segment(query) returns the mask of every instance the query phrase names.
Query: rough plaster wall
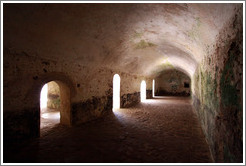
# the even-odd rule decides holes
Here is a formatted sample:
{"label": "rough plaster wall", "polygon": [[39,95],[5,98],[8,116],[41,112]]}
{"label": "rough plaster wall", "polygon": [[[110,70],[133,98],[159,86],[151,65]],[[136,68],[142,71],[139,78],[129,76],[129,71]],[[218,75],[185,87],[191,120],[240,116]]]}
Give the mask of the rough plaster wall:
{"label": "rough plaster wall", "polygon": [[[18,52],[5,48],[4,51],[4,79],[3,83],[4,91],[4,114],[5,130],[7,133],[12,131],[17,133],[20,135],[37,135],[39,129],[32,129],[39,124],[39,101],[41,89],[44,84],[50,81],[60,81],[66,85],[69,88],[71,97],[71,123],[74,124],[85,122],[99,117],[112,109],[112,98],[113,76],[117,72],[121,78],[121,95],[139,93],[140,89],[140,83],[146,77],[141,77],[124,73],[119,71],[113,71],[109,69],[84,66],[77,64],[72,64],[68,62],[58,62],[54,60],[40,58],[29,55],[24,52]],[[146,78],[148,87],[150,87],[151,80]],[[132,103],[139,102],[133,99]]]}
{"label": "rough plaster wall", "polygon": [[50,108],[56,109],[60,107],[60,92],[59,85],[54,81],[50,81],[52,82],[47,83],[48,88],[47,101],[47,107]]}
{"label": "rough plaster wall", "polygon": [[214,50],[210,48],[207,49],[207,53],[195,74],[193,78],[194,87],[193,96],[193,103],[196,110],[201,121],[202,126],[214,158],[215,162],[242,162],[243,146],[243,49],[242,8],[239,8],[235,16],[220,33],[217,39],[217,43],[213,46]]}
{"label": "rough plaster wall", "polygon": [[[186,95],[190,94],[190,77],[185,74],[177,70],[173,70],[175,69],[171,70],[166,70],[162,72],[163,73],[156,78],[155,79],[155,83],[156,95],[160,94],[165,95]],[[184,87],[184,83],[188,83],[189,84],[189,88]]]}

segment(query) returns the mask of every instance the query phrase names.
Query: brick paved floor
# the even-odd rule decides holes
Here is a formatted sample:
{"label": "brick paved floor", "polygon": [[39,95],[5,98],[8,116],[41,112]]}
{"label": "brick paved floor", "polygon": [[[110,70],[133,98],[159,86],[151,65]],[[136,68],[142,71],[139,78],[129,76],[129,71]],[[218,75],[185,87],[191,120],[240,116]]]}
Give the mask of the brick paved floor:
{"label": "brick paved floor", "polygon": [[150,99],[131,108],[125,109],[120,109],[102,118],[79,126],[69,127],[57,125],[37,139],[35,139],[27,143],[22,143],[19,149],[14,150],[14,147],[10,147],[4,153],[4,162],[35,162],[40,163],[44,162],[77,163],[154,163],[203,163],[212,162],[210,156],[210,152],[200,125],[196,116],[192,109],[190,98],[174,97],[166,97],[164,98]]}

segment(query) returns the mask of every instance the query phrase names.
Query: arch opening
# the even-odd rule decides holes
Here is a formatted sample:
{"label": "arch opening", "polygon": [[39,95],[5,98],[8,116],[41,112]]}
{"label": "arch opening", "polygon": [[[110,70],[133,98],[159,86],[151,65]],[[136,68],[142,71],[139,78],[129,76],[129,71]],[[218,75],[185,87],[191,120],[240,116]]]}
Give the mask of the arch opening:
{"label": "arch opening", "polygon": [[43,87],[41,91],[40,100],[40,129],[42,130],[46,130],[55,126],[55,125],[60,123],[60,109],[61,105],[60,100],[60,89],[58,85],[55,81],[51,81],[51,82],[46,83]]}
{"label": "arch opening", "polygon": [[141,86],[140,90],[141,96],[140,94],[141,98],[141,102],[144,102],[146,99],[146,82],[144,80],[141,82]]}
{"label": "arch opening", "polygon": [[40,95],[40,134],[45,133],[49,131],[51,129],[59,124],[69,125],[71,124],[70,115],[70,90],[67,86],[67,85],[60,81],[50,81],[45,84],[42,88]]}
{"label": "arch opening", "polygon": [[115,74],[113,78],[113,110],[121,108],[120,107],[120,76],[117,74]]}

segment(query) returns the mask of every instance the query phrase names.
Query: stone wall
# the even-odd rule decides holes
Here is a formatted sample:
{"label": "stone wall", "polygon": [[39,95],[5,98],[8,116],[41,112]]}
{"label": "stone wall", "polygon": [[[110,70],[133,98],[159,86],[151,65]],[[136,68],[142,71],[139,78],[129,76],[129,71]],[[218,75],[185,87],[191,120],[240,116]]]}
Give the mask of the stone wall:
{"label": "stone wall", "polygon": [[130,107],[140,102],[140,92],[135,92],[137,93],[129,94],[123,94],[125,95],[121,96],[121,101],[120,99],[121,103],[121,108],[125,108]]}
{"label": "stone wall", "polygon": [[67,91],[63,92],[71,97],[62,103],[63,106],[71,112],[64,113],[64,116],[69,116],[64,119],[66,124],[71,125],[82,123],[96,119],[112,111],[113,74],[119,74],[121,79],[121,107],[127,107],[139,102],[139,94],[141,81],[146,79],[147,89],[151,89],[152,85],[152,80],[138,75],[134,75],[117,71],[113,71],[107,68],[98,68],[90,66],[83,66],[77,64],[66,62],[40,58],[35,55],[29,55],[24,51],[18,52],[10,48],[4,48],[4,54],[3,58],[4,62],[3,69],[3,96],[4,100],[3,109],[4,137],[35,137],[39,136],[40,110],[40,94],[42,86],[46,83],[52,81],[59,82]]}
{"label": "stone wall", "polygon": [[234,17],[220,33],[216,43],[212,48],[207,47],[207,54],[200,65],[195,74],[192,81],[193,82],[194,92],[192,92],[193,104],[200,120],[207,140],[215,162],[243,162],[243,39],[242,16],[242,10],[238,10]]}
{"label": "stone wall", "polygon": [[153,94],[152,93],[153,89],[151,90],[147,90],[146,93],[146,99],[152,99],[153,98]]}
{"label": "stone wall", "polygon": [[155,88],[156,90],[155,95],[158,96],[189,96],[190,94],[191,89],[190,87],[191,81],[189,77],[190,76],[188,76],[182,72],[174,69],[164,70],[156,79],[155,77]]}

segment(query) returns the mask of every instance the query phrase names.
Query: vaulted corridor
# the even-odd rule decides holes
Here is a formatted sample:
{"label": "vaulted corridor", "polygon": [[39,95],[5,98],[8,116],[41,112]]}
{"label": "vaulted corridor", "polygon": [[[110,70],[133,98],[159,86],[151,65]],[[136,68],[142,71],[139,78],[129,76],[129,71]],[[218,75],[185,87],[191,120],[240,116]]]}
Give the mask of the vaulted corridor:
{"label": "vaulted corridor", "polygon": [[1,2],[3,11],[1,16],[2,22],[1,69],[3,78],[1,87],[2,147],[4,164],[13,162],[52,163],[160,163],[243,163],[245,152],[245,104],[244,83],[245,77],[244,26],[245,1],[231,2],[189,2],[185,3],[167,2],[132,2],[123,1],[119,3],[109,2],[74,3],[70,2],[50,3],[45,1],[38,3],[15,3]]}
{"label": "vaulted corridor", "polygon": [[[50,132],[43,136],[34,140],[18,150],[14,149],[19,153],[7,157],[8,162],[67,162],[71,163],[76,162],[96,162],[119,163],[124,162],[128,163],[141,162],[160,163],[167,162],[172,163],[176,162],[183,163],[187,162],[204,163],[211,162],[211,158],[208,146],[205,140],[201,127],[195,114],[192,110],[190,98],[184,97],[160,97],[153,99],[149,99],[129,109],[119,109],[103,118],[86,124],[71,128],[60,125],[55,127]],[[11,148],[7,150],[13,151]]]}

